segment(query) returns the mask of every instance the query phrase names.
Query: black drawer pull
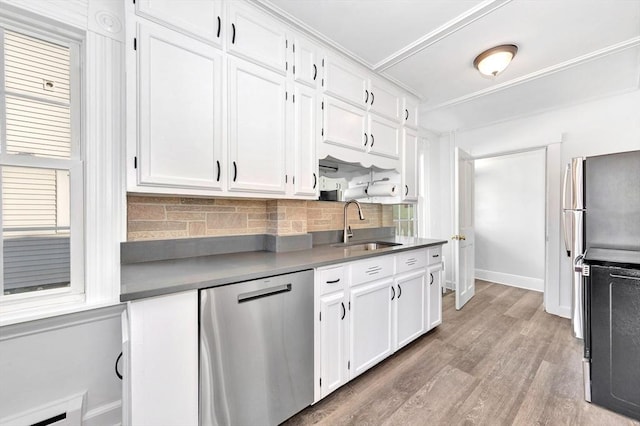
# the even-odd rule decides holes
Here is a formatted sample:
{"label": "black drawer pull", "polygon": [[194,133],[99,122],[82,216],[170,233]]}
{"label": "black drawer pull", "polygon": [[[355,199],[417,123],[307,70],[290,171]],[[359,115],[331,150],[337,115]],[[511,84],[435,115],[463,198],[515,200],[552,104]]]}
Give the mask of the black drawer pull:
{"label": "black drawer pull", "polygon": [[375,135],[371,134],[371,147],[375,146],[374,145],[374,136]]}
{"label": "black drawer pull", "polygon": [[372,106],[374,102],[374,94],[375,93],[371,92],[371,101],[370,105]]}
{"label": "black drawer pull", "polygon": [[235,44],[236,30],[235,25],[236,24],[232,23],[232,44]]}
{"label": "black drawer pull", "polygon": [[317,185],[317,177],[316,173],[313,173],[314,182],[313,187],[313,189],[315,189]]}
{"label": "black drawer pull", "polygon": [[220,163],[217,159],[216,161],[217,167],[217,176],[216,181],[218,182],[220,181],[220,177],[221,171]]}
{"label": "black drawer pull", "polygon": [[365,99],[365,103],[368,103],[369,95],[369,94],[368,90],[365,90],[366,97]]}
{"label": "black drawer pull", "polygon": [[368,143],[368,137],[366,133],[364,133],[365,139],[364,146],[366,147]]}
{"label": "black drawer pull", "polygon": [[434,281],[434,277],[432,273],[430,273],[430,285],[432,285]]}
{"label": "black drawer pull", "polygon": [[408,109],[405,109],[405,120],[408,120],[409,116],[409,112]]}
{"label": "black drawer pull", "polygon": [[439,256],[439,254],[436,254],[431,256],[434,258],[440,257]]}
{"label": "black drawer pull", "polygon": [[317,75],[317,67],[314,63],[313,65],[314,71],[313,79],[315,82]]}
{"label": "black drawer pull", "polygon": [[235,182],[237,178],[237,166],[235,161],[233,161],[234,174],[233,178],[233,182]]}
{"label": "black drawer pull", "polygon": [[346,315],[346,311],[345,306],[343,302],[341,302],[342,311],[342,315],[341,320],[345,320],[344,319]]}
{"label": "black drawer pull", "polygon": [[221,19],[218,15],[217,20],[218,25],[217,30],[217,38],[221,37],[220,36],[221,28]]}
{"label": "black drawer pull", "polygon": [[391,300],[394,300],[395,298],[395,289],[392,285],[391,290],[392,288],[392,296]]}
{"label": "black drawer pull", "polygon": [[328,284],[332,284],[337,283],[341,280],[339,278],[334,280],[328,281],[325,282]]}
{"label": "black drawer pull", "polygon": [[401,287],[398,283],[398,300],[401,296]]}
{"label": "black drawer pull", "polygon": [[408,194],[408,190],[409,191],[408,185],[405,185],[405,196],[409,195]]}

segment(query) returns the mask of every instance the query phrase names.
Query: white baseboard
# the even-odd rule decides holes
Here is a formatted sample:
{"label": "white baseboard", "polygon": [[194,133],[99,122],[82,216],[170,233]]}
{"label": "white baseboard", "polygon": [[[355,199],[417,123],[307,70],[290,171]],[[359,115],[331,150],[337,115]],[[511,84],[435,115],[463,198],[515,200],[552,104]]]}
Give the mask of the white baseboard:
{"label": "white baseboard", "polygon": [[491,271],[476,269],[475,272],[475,278],[496,283],[503,284],[534,291],[543,292],[544,290],[544,280],[528,277]]}
{"label": "white baseboard", "polygon": [[121,400],[117,400],[103,405],[90,410],[85,413],[82,424],[85,426],[120,425],[122,421],[122,407]]}
{"label": "white baseboard", "polygon": [[550,309],[546,309],[547,312],[551,314],[559,316],[564,318],[571,319],[571,307],[561,306],[557,306]]}

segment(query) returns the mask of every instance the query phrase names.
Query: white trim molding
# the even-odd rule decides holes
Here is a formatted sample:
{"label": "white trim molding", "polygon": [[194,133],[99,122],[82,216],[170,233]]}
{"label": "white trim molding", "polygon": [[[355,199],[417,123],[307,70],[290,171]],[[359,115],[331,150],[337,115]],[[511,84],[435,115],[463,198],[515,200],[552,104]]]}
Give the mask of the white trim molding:
{"label": "white trim molding", "polygon": [[499,272],[476,269],[475,272],[475,278],[478,279],[495,283],[507,285],[520,288],[539,292],[543,292],[544,286],[544,279],[523,276],[510,274]]}

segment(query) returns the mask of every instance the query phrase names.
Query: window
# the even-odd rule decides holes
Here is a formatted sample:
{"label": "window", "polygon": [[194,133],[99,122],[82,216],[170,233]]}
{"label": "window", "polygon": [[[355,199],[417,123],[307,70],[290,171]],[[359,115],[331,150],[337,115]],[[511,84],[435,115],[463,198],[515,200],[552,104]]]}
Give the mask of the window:
{"label": "window", "polygon": [[396,235],[413,237],[417,236],[416,204],[398,204],[393,206],[393,220],[396,227]]}
{"label": "window", "polygon": [[2,90],[0,116],[0,177],[2,240],[0,247],[0,302],[5,305],[50,298],[58,301],[66,297],[69,301],[81,299],[84,291],[83,220],[83,166],[80,147],[79,58],[79,42],[48,34],[32,32],[2,24],[0,36],[2,44],[1,58],[4,72],[0,74]]}

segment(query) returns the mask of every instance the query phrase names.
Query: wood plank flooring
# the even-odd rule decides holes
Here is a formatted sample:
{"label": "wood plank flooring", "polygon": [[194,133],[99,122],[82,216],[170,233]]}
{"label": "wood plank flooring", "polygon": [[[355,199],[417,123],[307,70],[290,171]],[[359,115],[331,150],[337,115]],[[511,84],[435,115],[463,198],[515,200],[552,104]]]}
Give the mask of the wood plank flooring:
{"label": "wood plank flooring", "polygon": [[455,310],[453,293],[445,295],[443,301],[443,324],[319,402],[288,420],[285,425],[571,425],[629,425],[640,426],[638,422],[583,401],[581,361],[582,357],[582,343],[572,337],[570,321],[544,312],[541,293],[477,280],[476,295],[460,312]]}

